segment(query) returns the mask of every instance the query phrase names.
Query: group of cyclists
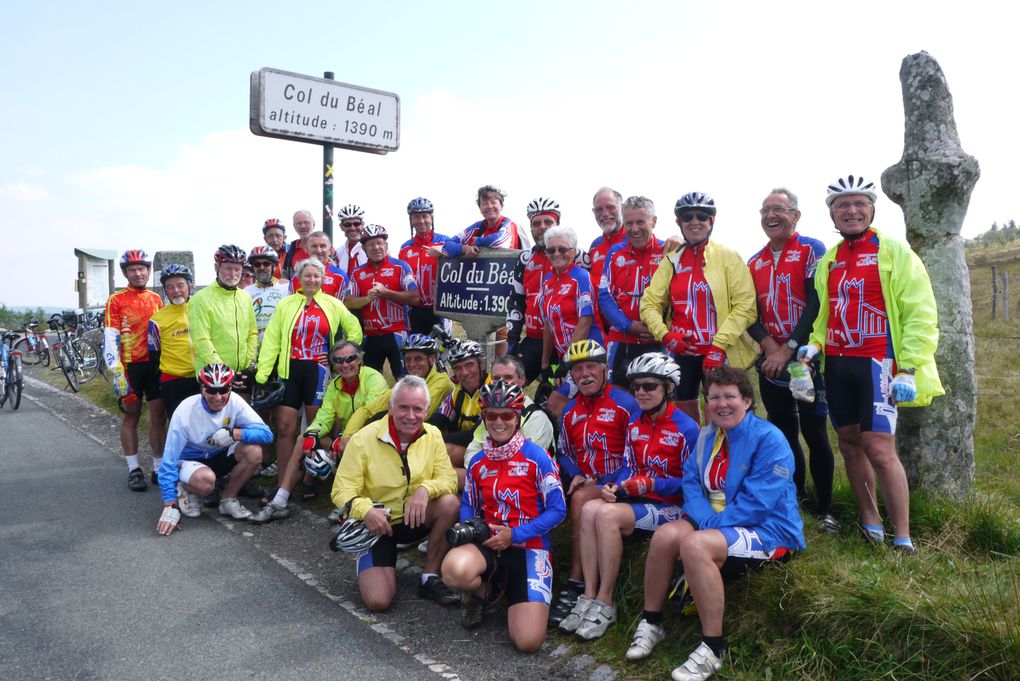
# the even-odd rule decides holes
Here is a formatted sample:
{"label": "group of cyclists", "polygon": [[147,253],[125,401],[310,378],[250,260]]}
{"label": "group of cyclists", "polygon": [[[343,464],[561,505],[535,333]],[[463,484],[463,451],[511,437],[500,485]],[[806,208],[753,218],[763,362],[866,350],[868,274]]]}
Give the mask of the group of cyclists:
{"label": "group of cyclists", "polygon": [[[483,218],[451,238],[435,233],[433,203],[419,196],[407,205],[411,236],[391,255],[388,232],[352,203],[337,211],[343,238],[334,245],[307,210],[293,214],[294,241],[278,218],[264,221],[263,242],[249,251],[228,243],[215,251],[215,281],[197,291],[189,267],[169,263],[158,275],[166,299],[148,289],[152,263],[143,250],[128,250],[119,262],[129,285],[107,303],[104,355],[125,414],[120,432],[132,491],[158,483],[164,503],[156,531],[167,536],[209,504],[230,518],[261,524],[288,519],[293,493],[310,500],[331,476],[335,548],[356,554],[359,591],[367,609],[386,610],[395,598],[397,551],[419,543],[426,556],[417,594],[443,605],[462,604],[462,626],[477,628],[494,600],[506,596],[510,639],[523,651],[537,650],[551,625],[587,641],[601,637],[617,621],[613,593],[628,537],[648,542],[643,613],[626,658],[643,660],[665,636],[661,609],[672,584],[701,619],[703,640],[671,676],[678,681],[709,678],[724,663],[724,581],[790,558],[805,547],[800,507],[813,511],[821,533],[841,530],[831,511],[834,462],[824,422],[828,416],[837,434],[864,539],[878,545],[887,541],[875,494],[877,480],[891,524],[892,548],[912,555],[906,476],[894,450],[897,407],[925,405],[942,392],[934,360],[939,328],[927,271],[907,245],[874,229],[874,185],[852,174],[828,185],[826,201],[840,240],[832,249],[798,233],[798,198],[785,187],[768,191],[759,214],[767,244],[747,262],[713,238],[718,206],[701,191],[683,194],[672,211],[680,234],[663,241],[655,235],[657,217],[653,201],[602,187],[593,198],[593,215],[603,234],[583,251],[554,199],[539,197],[526,206],[531,238],[503,213],[506,194],[490,184],[479,188],[475,201]],[[495,335],[492,365],[482,342],[454,338],[433,309],[439,258],[474,258],[482,247],[520,249],[505,327]],[[154,470],[148,479],[139,464],[137,427],[146,400]],[[794,399],[790,367],[810,366],[815,401]],[[569,517],[570,561],[553,561],[551,533]],[[264,497],[253,476],[278,477],[278,487],[252,512],[238,496]],[[756,416],[750,367],[756,370],[767,419]],[[568,570],[561,592],[554,592],[553,564]],[[808,499],[807,469],[813,479],[814,501]],[[801,433],[809,449],[808,465],[799,442]],[[524,391],[536,381],[535,401]]]}

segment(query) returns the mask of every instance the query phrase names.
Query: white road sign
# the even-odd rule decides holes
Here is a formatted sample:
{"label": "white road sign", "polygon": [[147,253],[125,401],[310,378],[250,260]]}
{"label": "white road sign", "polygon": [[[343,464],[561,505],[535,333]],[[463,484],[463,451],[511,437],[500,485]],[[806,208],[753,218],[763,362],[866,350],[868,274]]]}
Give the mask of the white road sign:
{"label": "white road sign", "polygon": [[384,153],[397,150],[399,146],[399,98],[396,94],[270,68],[264,68],[251,74],[250,129],[254,134],[319,144],[329,144],[346,149]]}

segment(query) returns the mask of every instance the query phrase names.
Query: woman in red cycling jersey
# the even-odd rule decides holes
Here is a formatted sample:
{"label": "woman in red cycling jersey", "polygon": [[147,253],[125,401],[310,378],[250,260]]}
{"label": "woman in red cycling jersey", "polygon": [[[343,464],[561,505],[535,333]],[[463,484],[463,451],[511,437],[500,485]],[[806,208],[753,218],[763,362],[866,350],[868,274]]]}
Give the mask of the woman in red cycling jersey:
{"label": "woman in red cycling jersey", "polygon": [[553,270],[542,282],[538,304],[544,331],[541,367],[544,371],[554,362],[558,363],[563,354],[572,343],[589,338],[603,345],[602,333],[594,321],[593,296],[589,272],[575,263],[577,240],[576,232],[569,227],[557,225],[547,230],[544,235],[545,249]]}

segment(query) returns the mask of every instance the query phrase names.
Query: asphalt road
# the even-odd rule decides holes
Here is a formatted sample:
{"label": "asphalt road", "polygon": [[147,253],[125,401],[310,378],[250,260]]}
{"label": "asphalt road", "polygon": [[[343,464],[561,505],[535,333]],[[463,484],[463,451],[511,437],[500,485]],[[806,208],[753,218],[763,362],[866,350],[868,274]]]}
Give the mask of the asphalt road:
{"label": "asphalt road", "polygon": [[158,490],[132,494],[126,487],[126,469],[117,444],[117,419],[74,396],[29,381],[20,411],[0,410],[0,680],[141,679],[477,679],[612,679],[613,673],[551,641],[537,655],[522,655],[508,642],[504,612],[493,613],[481,629],[468,633],[458,627],[459,609],[445,610],[414,595],[418,569],[415,557],[400,564],[398,601],[390,611],[374,616],[360,609],[352,562],[325,549],[329,529],[324,520],[303,510],[285,521],[261,527],[219,519],[214,508],[169,537],[159,537],[154,530],[160,507]]}

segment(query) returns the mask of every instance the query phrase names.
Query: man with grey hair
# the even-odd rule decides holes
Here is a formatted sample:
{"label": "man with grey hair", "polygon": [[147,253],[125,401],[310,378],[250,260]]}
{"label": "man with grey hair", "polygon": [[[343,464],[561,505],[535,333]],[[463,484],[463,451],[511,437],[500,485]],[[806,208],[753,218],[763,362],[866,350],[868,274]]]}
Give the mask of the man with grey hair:
{"label": "man with grey hair", "polygon": [[[326,294],[341,300],[345,299],[349,289],[349,276],[347,272],[333,264],[332,257],[333,249],[330,237],[324,231],[314,231],[307,235],[305,242],[310,256],[324,265],[321,289]],[[291,280],[291,289],[293,293],[301,293],[301,288],[296,271]]]}
{"label": "man with grey hair", "polygon": [[311,257],[307,241],[315,226],[315,221],[310,211],[302,209],[295,212],[293,216],[293,225],[299,237],[288,244],[281,268],[282,277],[288,279],[294,274],[293,269],[297,263]]}
{"label": "man with grey hair", "polygon": [[653,231],[657,222],[654,204],[651,199],[641,196],[632,196],[625,201],[622,208],[624,241],[611,248],[608,252],[599,284],[599,308],[607,325],[607,348],[609,360],[610,380],[621,387],[627,387],[627,367],[632,360],[648,352],[662,352],[661,344],[656,341],[640,318],[640,302],[646,288],[663,257],[663,242],[655,237]]}
{"label": "man with grey hair", "polygon": [[390,411],[387,417],[367,425],[355,434],[341,459],[332,490],[332,499],[337,508],[349,507],[349,517],[362,520],[368,531],[380,537],[371,548],[357,557],[358,582],[363,602],[370,611],[377,612],[389,607],[396,593],[396,560],[398,544],[413,544],[428,538],[428,550],[417,594],[443,605],[456,605],[460,598],[443,584],[438,572],[448,548],[445,531],[457,521],[459,507],[457,476],[448,457],[441,433],[433,426],[424,422],[429,404],[429,392],[426,382],[418,376],[405,376],[396,383],[390,397]]}
{"label": "man with grey hair", "polygon": [[[625,235],[622,229],[623,222],[621,212],[623,194],[605,185],[597,191],[593,197],[592,212],[599,227],[602,231],[602,235],[593,240],[589,249],[591,286],[593,291],[598,292],[604,267],[609,250],[624,241]],[[595,323],[602,329],[604,337],[608,327],[599,309],[599,302],[596,295],[594,302],[595,310]]]}
{"label": "man with grey hair", "polygon": [[802,434],[810,452],[810,468],[816,495],[815,513],[822,533],[836,533],[840,525],[830,513],[834,467],[834,458],[826,427],[827,407],[819,362],[814,365],[815,402],[796,401],[789,388],[790,376],[786,368],[800,346],[805,345],[819,309],[819,299],[813,283],[817,261],[826,251],[823,242],[797,233],[797,224],[801,216],[796,196],[787,188],[775,188],[766,196],[759,211],[761,226],[769,242],[747,262],[756,289],[757,319],[748,329],[748,333],[760,346],[761,352],[755,364],[759,374],[760,391],[768,420],[782,431],[793,451],[795,464],[794,479],[800,500],[807,499],[805,457],[799,441]]}

